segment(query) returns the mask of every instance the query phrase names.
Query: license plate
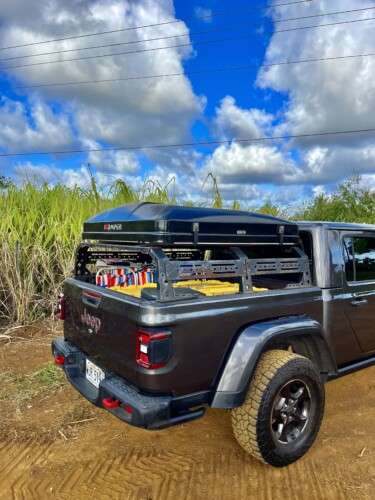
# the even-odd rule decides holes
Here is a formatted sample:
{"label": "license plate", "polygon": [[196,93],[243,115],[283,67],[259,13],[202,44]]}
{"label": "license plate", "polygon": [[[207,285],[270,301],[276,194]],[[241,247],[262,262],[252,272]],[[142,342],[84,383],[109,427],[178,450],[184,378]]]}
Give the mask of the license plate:
{"label": "license plate", "polygon": [[88,359],[86,359],[86,379],[91,383],[97,388],[99,388],[99,385],[101,381],[105,378],[105,374],[103,370],[97,366],[92,362]]}

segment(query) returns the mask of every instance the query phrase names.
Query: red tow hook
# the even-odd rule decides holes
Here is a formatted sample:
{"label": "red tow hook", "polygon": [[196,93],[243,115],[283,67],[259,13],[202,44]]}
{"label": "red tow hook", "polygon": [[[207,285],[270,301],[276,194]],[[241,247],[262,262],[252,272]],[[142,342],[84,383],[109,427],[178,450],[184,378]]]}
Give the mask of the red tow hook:
{"label": "red tow hook", "polygon": [[120,405],[120,401],[112,398],[106,398],[102,400],[103,407],[108,410],[115,409],[119,407]]}

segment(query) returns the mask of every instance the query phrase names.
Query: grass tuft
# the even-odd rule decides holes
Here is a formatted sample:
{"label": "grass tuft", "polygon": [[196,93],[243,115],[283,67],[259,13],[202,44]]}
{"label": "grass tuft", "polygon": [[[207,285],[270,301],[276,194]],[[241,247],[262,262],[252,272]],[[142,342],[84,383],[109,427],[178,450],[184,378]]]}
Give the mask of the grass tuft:
{"label": "grass tuft", "polygon": [[17,409],[21,410],[33,399],[42,395],[45,396],[63,386],[65,382],[63,371],[51,362],[49,362],[41,367],[33,373],[25,375],[19,375],[9,372],[0,373],[0,403],[10,400],[16,404]]}
{"label": "grass tuft", "polygon": [[62,368],[57,367],[54,363],[50,362],[33,373],[30,377],[32,383],[35,383],[38,387],[49,388],[57,388],[61,386],[64,379]]}

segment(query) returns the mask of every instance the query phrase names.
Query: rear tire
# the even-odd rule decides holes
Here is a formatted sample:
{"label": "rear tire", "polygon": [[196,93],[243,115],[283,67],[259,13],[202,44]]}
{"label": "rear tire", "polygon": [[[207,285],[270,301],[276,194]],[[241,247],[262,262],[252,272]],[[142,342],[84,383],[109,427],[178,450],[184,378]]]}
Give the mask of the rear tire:
{"label": "rear tire", "polygon": [[300,458],[307,452],[314,442],[319,431],[324,411],[325,396],[324,387],[319,373],[312,362],[306,358],[296,354],[281,350],[273,350],[264,353],[258,364],[243,405],[232,410],[232,423],[234,435],[238,442],[244,450],[262,462],[278,467],[287,466]]}

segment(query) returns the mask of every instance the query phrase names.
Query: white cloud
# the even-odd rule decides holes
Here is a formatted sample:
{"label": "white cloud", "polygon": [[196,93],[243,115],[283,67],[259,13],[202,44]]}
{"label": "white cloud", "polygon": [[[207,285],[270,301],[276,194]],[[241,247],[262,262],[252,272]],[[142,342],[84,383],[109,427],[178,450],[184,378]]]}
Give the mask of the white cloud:
{"label": "white cloud", "polygon": [[318,197],[318,196],[326,194],[326,191],[325,186],[319,185],[318,185],[313,188],[313,193],[314,197]]}
{"label": "white cloud", "polygon": [[[16,164],[13,169],[13,174],[18,181],[27,181],[39,183],[54,183],[58,181],[58,177],[56,175],[56,170],[48,164],[41,164],[35,165],[28,161],[28,162]],[[62,181],[62,175],[61,178]]]}
{"label": "white cloud", "polygon": [[260,145],[254,145],[244,146],[233,142],[230,146],[222,146],[218,147],[207,161],[205,165],[206,172],[212,172],[215,177],[217,177],[221,185],[228,183],[240,184],[253,183],[285,183],[287,179],[296,175],[297,170],[294,162],[275,147]]}
{"label": "white cloud", "polygon": [[360,182],[361,187],[368,189],[371,191],[375,192],[375,174],[368,174],[362,176]]}
{"label": "white cloud", "polygon": [[[47,164],[35,164],[29,161],[24,163],[20,162],[15,165],[13,169],[13,176],[15,180],[21,183],[25,181],[29,181],[39,184],[47,183],[53,185],[60,183],[72,188],[77,186],[86,189],[90,187],[91,183],[90,172],[86,165],[81,165],[76,168],[61,168],[55,165]],[[143,182],[141,178],[133,175],[124,177],[123,172],[109,171],[111,172],[97,170],[94,172],[96,182],[99,189],[108,190],[114,183],[118,179],[122,179],[135,188],[139,188]]]}
{"label": "white cloud", "polygon": [[206,23],[211,23],[213,19],[213,13],[211,9],[200,6],[196,6],[194,10],[195,14],[196,17],[200,20]]}
{"label": "white cloud", "polygon": [[[201,114],[205,99],[195,95],[189,79],[185,77],[177,77],[91,85],[45,88],[37,91],[43,98],[61,102],[72,114],[79,136],[84,139],[117,145],[179,142],[189,137],[191,123]],[[17,7],[11,8],[3,1],[0,6],[0,16],[2,23],[0,38],[1,47],[69,35],[112,30],[149,24],[155,24],[158,20],[175,19],[173,1],[166,0],[41,0],[36,3],[32,15],[25,16],[24,3],[16,0]],[[24,84],[121,78],[131,76],[183,72],[182,62],[193,54],[191,46],[156,51],[38,66],[33,68],[8,70],[8,74],[17,78]],[[78,39],[28,48],[29,54],[52,50],[67,49],[127,41],[138,41],[133,45],[113,47],[28,59],[24,63],[135,50],[189,43],[189,36],[154,42],[144,42],[149,38],[178,35],[190,31],[182,21],[142,30],[135,30],[103,36]],[[15,54],[14,50],[5,54]]]}
{"label": "white cloud", "polygon": [[[157,166],[150,173],[148,177],[149,184],[145,185],[143,176],[137,175],[124,176],[118,173],[110,173],[102,171],[96,172],[95,176],[98,188],[107,194],[117,179],[124,179],[133,189],[147,193],[147,187],[154,189],[157,185],[168,190],[169,195],[181,201],[190,201],[197,204],[203,204],[213,199],[214,193],[212,179],[206,178],[206,172],[197,170],[195,174],[171,172],[168,168]],[[299,207],[304,199],[316,190],[307,191],[301,186],[280,186],[276,188],[268,185],[260,185],[256,183],[249,183],[225,182],[219,187],[225,205],[230,206],[233,200],[239,201],[244,209],[253,209],[263,205],[266,201],[288,207]],[[19,163],[14,168],[13,173],[16,181],[21,183],[25,181],[32,181],[36,183],[48,183],[52,185],[62,183],[72,188],[76,186],[86,189],[90,188],[91,181],[89,171],[86,166],[82,165],[77,168],[70,168],[62,169],[54,165],[44,164],[34,164],[30,162]]]}
{"label": "white cloud", "polygon": [[[88,155],[87,163],[94,167],[97,172],[100,172],[112,174],[135,174],[140,170],[140,165],[137,157],[134,153],[126,151],[101,151],[91,151]],[[85,140],[84,145],[89,149],[93,149],[100,148],[100,145],[94,141]]]}
{"label": "white cloud", "polygon": [[375,146],[357,145],[351,146],[350,144],[347,146],[340,145],[316,146],[311,146],[302,157],[302,168],[299,169],[295,177],[292,179],[294,183],[325,184],[333,183],[346,178],[356,175],[363,175],[375,173]]}
{"label": "white cloud", "polygon": [[[285,206],[292,206],[301,204],[301,200],[307,197],[310,193],[300,186],[280,186],[276,189],[269,185],[249,181],[239,183],[236,179],[232,182],[230,178],[224,177],[219,177],[220,191],[224,204],[229,207],[233,200],[239,201],[242,207],[250,209],[263,205],[267,200]],[[174,196],[179,200],[190,201],[197,204],[203,204],[214,197],[214,189],[212,178],[208,177],[206,168],[196,170],[195,174],[179,172],[172,172],[168,169],[158,166],[150,172],[150,179],[163,187],[167,186],[170,194]]]}
{"label": "white cloud", "polygon": [[[102,185],[121,177],[140,187],[143,178],[142,157],[147,157],[150,177],[163,185],[172,179],[175,192],[180,198],[201,200],[211,194],[209,184],[202,186],[209,171],[217,177],[225,199],[258,200],[268,196],[285,204],[307,195],[328,192],[336,182],[354,174],[362,174],[369,184],[375,183],[375,147],[372,134],[354,136],[331,136],[292,141],[241,143],[219,146],[208,157],[191,149],[144,150],[142,155],[124,151],[90,153],[87,160],[98,174]],[[25,103],[3,99],[0,105],[0,147],[9,150],[63,149],[77,141],[89,148],[107,145],[174,143],[190,141],[191,124],[204,113],[205,97],[195,95],[188,77],[42,89]],[[234,97],[226,94],[218,104],[210,129],[220,139],[248,138],[374,127],[375,89],[373,83],[375,57],[268,67],[259,72],[256,85],[267,93],[280,92],[281,108],[271,112],[252,106],[247,109],[238,105]],[[160,20],[175,18],[173,0],[40,0],[31,7],[22,0],[14,0],[0,5],[1,30],[0,45],[4,46],[63,36],[70,33],[86,33],[154,23]],[[91,80],[183,71],[183,61],[195,55],[190,46],[132,55],[96,59],[71,63],[45,65],[32,69],[7,71],[24,83]],[[270,63],[289,60],[357,54],[373,51],[373,22],[366,22],[273,34],[267,48],[265,62]],[[74,48],[111,42],[137,40],[140,44],[73,53],[65,57],[165,46],[189,42],[189,37],[146,43],[145,38],[177,35],[188,30],[183,22],[148,29],[31,47],[29,52]],[[344,9],[340,0],[316,0],[307,6],[293,5],[274,10],[276,17],[296,17],[303,14],[322,13]],[[57,178],[63,172],[63,178],[70,185],[87,182],[87,170],[81,166],[62,171],[53,165],[48,175],[48,165],[28,165],[29,169]],[[310,19],[305,25],[368,17],[368,12]],[[346,0],[345,9],[375,6],[375,0]],[[199,6],[194,13],[204,21],[209,20],[211,13]],[[301,22],[292,22],[282,26],[300,26]],[[6,55],[21,53],[13,50]]]}
{"label": "white cloud", "polygon": [[[260,109],[243,109],[238,106],[233,97],[225,96],[217,110],[213,122],[216,133],[222,138],[272,136],[370,128],[374,127],[375,89],[372,78],[375,71],[375,58],[363,58],[305,64],[275,66],[262,69],[258,74],[257,85],[263,89],[286,93],[287,97],[276,118]],[[372,134],[363,134],[356,136],[330,136],[296,140],[249,144],[236,144],[218,147],[206,161],[206,168],[217,176],[222,189],[235,185],[241,190],[246,183],[312,186],[315,194],[354,174],[370,176],[375,174],[375,147]],[[273,34],[266,52],[265,63],[273,63],[282,61],[366,53],[372,52],[374,39],[372,22],[364,22]],[[296,17],[303,14],[324,13],[342,9],[342,3],[337,0],[317,0],[301,13],[301,7],[296,5],[274,10],[276,18]],[[284,28],[296,26],[322,24],[338,20],[345,20],[369,17],[368,12],[337,17],[319,17],[303,24],[296,22],[280,25]],[[375,6],[375,0],[348,0],[347,9]]]}
{"label": "white cloud", "polygon": [[263,136],[270,128],[273,118],[273,116],[260,109],[254,108],[247,110],[237,106],[234,97],[228,95],[222,99],[219,107],[216,110],[216,116],[214,120],[214,126],[219,137],[224,139],[245,138],[249,139]]}
{"label": "white cloud", "polygon": [[47,164],[35,164],[28,161],[24,163],[17,163],[13,170],[14,175],[17,181],[22,182],[46,183],[51,184],[63,183],[70,187],[78,186],[84,188],[88,187],[90,183],[90,177],[88,169],[83,166],[77,169],[61,169],[53,165]]}
{"label": "white cloud", "polygon": [[[288,93],[289,97],[282,126],[279,130],[293,134],[305,134],[323,131],[362,129],[374,127],[375,123],[372,111],[375,105],[375,88],[373,84],[373,75],[375,71],[375,57],[364,57],[343,60],[268,67],[261,70],[258,79],[258,85],[264,88]],[[373,22],[370,21],[274,34],[268,46],[266,54],[266,63],[273,63],[282,61],[315,58],[326,58],[344,55],[352,55],[372,52],[374,39]],[[327,24],[331,22],[360,19],[371,17],[371,11],[329,17],[320,17],[303,24],[296,22],[282,25],[283,28],[295,26]],[[325,13],[343,9],[342,1],[338,0],[317,0],[312,3],[308,13]],[[348,136],[331,136],[301,141],[299,146],[308,147],[312,144],[331,145],[347,143]],[[375,0],[348,0],[345,4],[345,9],[352,9],[375,6]],[[295,16],[297,12],[296,6],[275,9],[275,18]],[[359,145],[370,136],[349,137],[352,144],[357,140]]]}
{"label": "white cloud", "polygon": [[74,141],[72,130],[69,120],[66,114],[54,111],[43,101],[37,98],[33,99],[28,108],[21,102],[3,97],[0,102],[0,148],[10,152],[19,151],[32,151],[62,149],[72,145]]}
{"label": "white cloud", "polygon": [[[203,171],[204,177],[211,173],[215,176],[225,196],[233,195],[234,199],[244,199],[253,197],[255,191],[254,184],[267,184],[286,183],[298,173],[297,166],[291,157],[275,145],[263,143],[239,143],[234,141],[229,145],[220,145],[205,161]],[[228,140],[244,138],[249,139],[267,136],[272,132],[272,122],[274,117],[262,110],[256,108],[246,109],[239,107],[232,96],[227,95],[216,109],[216,114],[213,121],[213,125],[216,135],[221,139]]]}

